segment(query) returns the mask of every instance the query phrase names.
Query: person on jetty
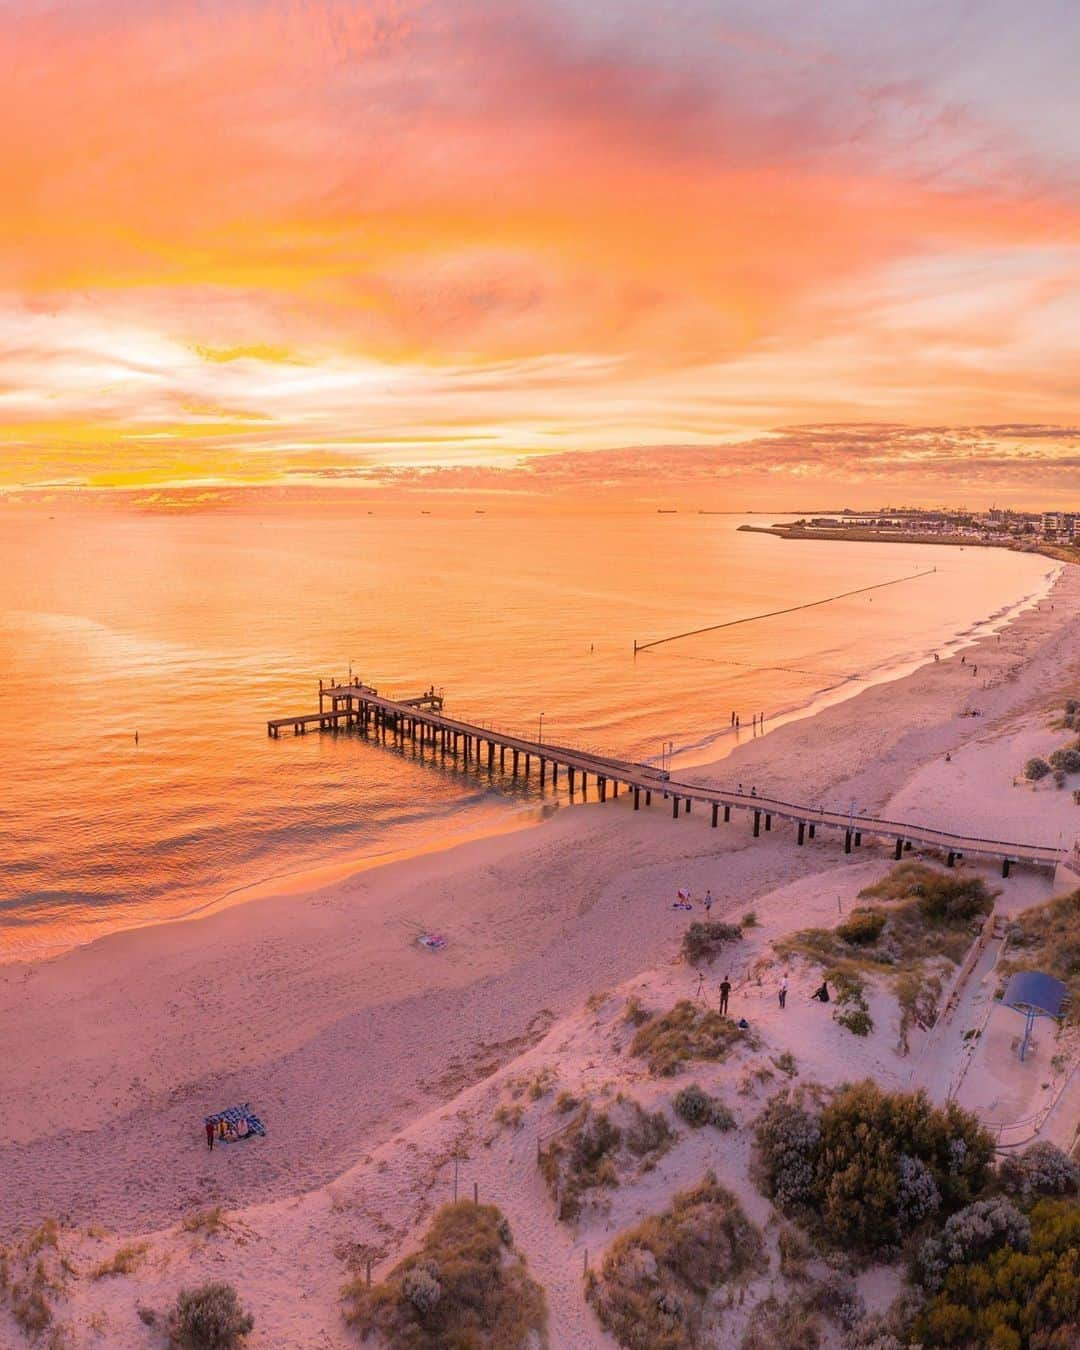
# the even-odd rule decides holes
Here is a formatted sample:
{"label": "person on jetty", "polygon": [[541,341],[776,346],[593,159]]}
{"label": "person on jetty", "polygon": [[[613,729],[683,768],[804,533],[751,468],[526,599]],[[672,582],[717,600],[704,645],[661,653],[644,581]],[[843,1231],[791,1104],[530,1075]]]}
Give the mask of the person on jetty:
{"label": "person on jetty", "polygon": [[729,976],[726,974],[719,987],[720,997],[720,1003],[719,1010],[722,1016],[728,1013],[728,1004],[731,987]]}
{"label": "person on jetty", "polygon": [[822,984],[811,996],[812,999],[816,999],[823,1003],[830,1003],[830,998],[827,986],[827,981],[823,980]]}

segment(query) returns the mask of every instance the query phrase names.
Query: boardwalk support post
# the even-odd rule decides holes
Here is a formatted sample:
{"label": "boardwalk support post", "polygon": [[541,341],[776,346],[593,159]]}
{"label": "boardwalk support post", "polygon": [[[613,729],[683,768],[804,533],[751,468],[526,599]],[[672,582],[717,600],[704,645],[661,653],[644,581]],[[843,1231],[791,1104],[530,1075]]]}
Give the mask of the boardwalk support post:
{"label": "boardwalk support post", "polygon": [[844,850],[845,854],[850,854],[852,850],[852,833],[850,829],[845,830],[845,835]]}
{"label": "boardwalk support post", "polygon": [[724,811],[724,822],[729,824],[731,817],[731,809],[730,804],[725,804],[723,809]]}
{"label": "boardwalk support post", "polygon": [[718,818],[719,804],[714,802],[711,808],[711,827],[716,829],[718,822]]}
{"label": "boardwalk support post", "polygon": [[1001,874],[1003,878],[1008,878],[1010,870],[1011,859],[1005,858],[1002,863],[1002,869]]}
{"label": "boardwalk support post", "polygon": [[772,818],[770,813],[765,813],[765,829],[767,832],[771,831],[771,820]]}
{"label": "boardwalk support post", "polygon": [[894,856],[898,862],[902,856],[904,840],[901,837],[896,840]]}
{"label": "boardwalk support post", "polygon": [[856,831],[854,835],[854,843],[856,847],[861,847],[861,831]]}
{"label": "boardwalk support post", "polygon": [[800,846],[804,844],[805,832],[805,822],[799,820],[797,830],[797,842]]}
{"label": "boardwalk support post", "polygon": [[753,837],[759,837],[760,833],[761,815],[760,810],[755,809],[754,812],[753,833]]}
{"label": "boardwalk support post", "polygon": [[673,795],[672,800],[673,811],[672,809],[673,818],[679,818],[680,799],[676,796]]}

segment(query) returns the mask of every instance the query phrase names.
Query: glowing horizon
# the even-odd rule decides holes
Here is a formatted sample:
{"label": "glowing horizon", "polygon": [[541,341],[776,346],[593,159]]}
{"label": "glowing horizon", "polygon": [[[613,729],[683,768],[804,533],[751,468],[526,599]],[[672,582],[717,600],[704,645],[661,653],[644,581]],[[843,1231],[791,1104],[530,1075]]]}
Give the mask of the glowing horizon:
{"label": "glowing horizon", "polygon": [[414,474],[476,484],[508,471],[536,484],[571,451],[592,452],[560,480],[599,488],[630,456],[723,480],[729,497],[849,495],[856,504],[888,494],[1079,498],[1080,202],[1072,60],[1080,13],[1060,0],[963,10],[910,0],[906,16],[826,2],[811,14],[791,0],[686,0],[660,9],[637,0],[446,3],[442,0],[94,0],[58,5],[30,0],[6,15],[13,58],[0,97],[5,152],[0,158],[0,488],[405,479]]}

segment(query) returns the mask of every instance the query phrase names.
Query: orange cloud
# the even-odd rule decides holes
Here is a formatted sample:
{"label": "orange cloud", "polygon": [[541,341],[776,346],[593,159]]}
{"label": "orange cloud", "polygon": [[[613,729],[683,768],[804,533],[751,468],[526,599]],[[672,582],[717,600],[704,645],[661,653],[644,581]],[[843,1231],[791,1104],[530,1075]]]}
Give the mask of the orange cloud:
{"label": "orange cloud", "polygon": [[1067,420],[1074,402],[1080,209],[1072,180],[1045,167],[975,109],[959,107],[922,74],[863,70],[821,36],[717,24],[704,4],[699,55],[662,15],[631,4],[636,26],[600,23],[609,5],[589,10],[590,29],[557,5],[326,0],[114,1],[74,9],[29,8],[13,21],[11,76],[0,89],[0,424],[6,441],[0,481],[61,472],[74,445],[99,444],[99,476],[178,471],[146,449],[148,436],[189,443],[186,471],[211,478],[256,461],[259,475],[285,471],[310,446],[365,444],[383,455],[474,456],[701,439],[793,419]]}

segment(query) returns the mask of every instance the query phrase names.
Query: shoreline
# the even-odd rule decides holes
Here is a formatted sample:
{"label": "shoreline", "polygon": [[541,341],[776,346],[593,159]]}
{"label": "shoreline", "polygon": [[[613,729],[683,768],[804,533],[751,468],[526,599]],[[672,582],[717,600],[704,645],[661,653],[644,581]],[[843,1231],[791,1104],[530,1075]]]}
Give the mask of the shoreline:
{"label": "shoreline", "polygon": [[[170,1222],[194,1204],[240,1207],[280,1200],[326,1186],[400,1129],[513,1058],[589,995],[668,961],[682,924],[668,903],[678,886],[714,890],[719,914],[737,917],[787,883],[876,859],[886,868],[885,851],[866,847],[850,861],[825,837],[799,849],[788,829],[755,840],[745,819],[714,832],[701,812],[675,823],[667,811],[635,812],[623,797],[574,812],[555,810],[542,829],[526,829],[374,868],[318,890],[228,907],[194,922],[162,924],[113,934],[44,962],[0,967],[0,1054],[12,1068],[0,1112],[0,1174],[9,1177],[0,1230],[58,1211],[128,1229]],[[978,695],[985,717],[963,716],[972,688],[971,667],[946,659],[745,744],[719,766],[776,795],[791,792],[868,809],[883,807],[919,772],[987,736],[1073,681],[1080,664],[1080,573],[1068,568],[1057,581],[1058,610],[1031,608],[977,648],[996,682]],[[209,1168],[192,1122],[233,1101],[251,1101],[271,1126],[266,1140]],[[448,934],[448,947],[436,955],[416,946],[413,921]],[[1046,874],[1018,869],[1009,893],[1050,893]]]}
{"label": "shoreline", "polygon": [[858,528],[834,530],[818,527],[800,527],[780,523],[768,526],[746,525],[738,527],[740,532],[768,534],[787,540],[811,540],[831,542],[862,542],[961,547],[995,548],[1017,553],[1038,554],[1054,561],[1067,564],[1080,562],[1080,552],[1039,540],[1029,546],[1020,542],[980,538],[962,534],[939,534],[917,531],[888,533],[872,529]]}
{"label": "shoreline", "polygon": [[[446,831],[436,843],[357,854],[328,863],[313,861],[283,873],[242,881],[185,912],[112,928],[81,940],[60,942],[36,949],[23,949],[0,955],[0,970],[55,960],[124,934],[197,922],[227,910],[270,899],[302,896],[384,867],[453,850],[465,844],[536,829],[563,807],[580,805],[561,790],[546,799],[506,813],[501,821],[489,821],[478,829],[466,821],[460,829]],[[935,661],[933,650],[888,662],[864,675],[856,675],[814,692],[805,702],[793,704],[769,716],[767,731],[753,732],[723,727],[672,753],[671,771],[704,774],[715,784],[717,770],[733,756],[792,724],[809,721],[829,710],[857,700],[868,691],[899,683]],[[1039,587],[1023,598],[1005,605],[953,635],[937,652],[943,661],[994,636],[1041,603],[1052,593],[1067,567],[1063,560],[1050,558],[1057,565],[1046,572]],[[776,527],[741,527],[756,532],[777,534]]]}

